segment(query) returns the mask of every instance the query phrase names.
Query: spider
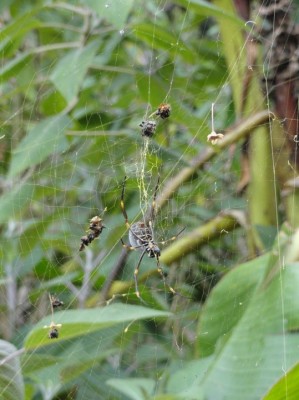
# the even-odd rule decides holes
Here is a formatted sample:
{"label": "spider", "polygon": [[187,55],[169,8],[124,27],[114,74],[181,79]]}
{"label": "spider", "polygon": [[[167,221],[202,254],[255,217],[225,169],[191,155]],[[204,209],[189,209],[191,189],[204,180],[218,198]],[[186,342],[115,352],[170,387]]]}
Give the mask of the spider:
{"label": "spider", "polygon": [[153,226],[156,212],[156,198],[159,186],[160,177],[159,177],[155,188],[148,221],[138,221],[132,224],[129,223],[124,201],[125,188],[126,180],[126,176],[123,181],[121,199],[120,204],[123,216],[124,216],[126,226],[129,232],[129,241],[130,245],[125,244],[122,238],[121,239],[122,246],[130,250],[140,249],[142,252],[136,267],[134,271],[135,291],[136,296],[142,301],[139,290],[137,278],[142,260],[146,253],[151,258],[155,258],[156,260],[158,272],[162,278],[164,283],[173,294],[178,294],[172,287],[167,284],[163,270],[160,264],[160,260],[161,251],[158,245],[163,245],[171,241],[174,241],[185,229],[185,227],[174,236],[164,241],[159,242],[155,242]]}

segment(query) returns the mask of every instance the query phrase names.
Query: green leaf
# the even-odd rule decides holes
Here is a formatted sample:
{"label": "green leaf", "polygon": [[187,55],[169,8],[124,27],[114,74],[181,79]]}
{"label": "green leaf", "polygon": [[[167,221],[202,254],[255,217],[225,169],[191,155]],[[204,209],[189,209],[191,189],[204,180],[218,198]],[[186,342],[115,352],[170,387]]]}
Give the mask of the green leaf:
{"label": "green leaf", "polygon": [[[42,221],[38,220],[33,222],[24,232],[19,239],[19,251],[22,256],[25,257],[32,251],[37,244],[41,244],[43,240],[43,236],[50,224],[56,220],[59,220],[63,214],[65,215],[67,214],[68,208],[64,210],[61,207],[58,212],[52,214],[45,217]],[[64,213],[65,210],[65,214]]]}
{"label": "green leaf", "polygon": [[113,387],[130,398],[130,399],[137,400],[146,399],[153,394],[156,384],[156,383],[153,379],[137,378],[130,378],[126,379],[111,379],[107,381],[107,384]]}
{"label": "green leaf", "polygon": [[24,373],[26,377],[28,377],[36,382],[43,383],[47,382],[48,377],[51,376],[52,382],[58,381],[62,384],[65,384],[75,379],[87,370],[96,367],[94,366],[106,358],[118,352],[117,348],[106,350],[102,350],[100,354],[97,350],[94,355],[87,358],[84,352],[84,347],[82,347],[82,343],[77,343],[77,348],[75,349],[75,353],[73,357],[70,357],[68,353],[63,357],[34,354],[30,352],[24,357],[21,359],[24,364]]}
{"label": "green leaf", "polygon": [[58,113],[62,112],[67,105],[67,103],[65,99],[61,94],[61,93],[54,88],[53,87],[53,92],[52,92],[44,97],[41,101],[41,109],[44,115],[47,116],[54,115]]}
{"label": "green leaf", "polygon": [[293,400],[297,400],[299,391],[299,362],[294,367],[289,370],[270,390],[263,398],[263,400],[286,400],[284,399]]}
{"label": "green leaf", "polygon": [[[226,23],[232,23],[240,27],[245,27],[244,21],[234,15],[230,13],[225,9],[204,0],[189,0],[188,3],[188,8],[193,11],[199,15],[208,17],[212,16],[216,18],[226,20]],[[186,5],[186,0],[176,0],[177,3],[181,4]]]}
{"label": "green leaf", "polygon": [[2,53],[4,58],[5,57],[10,57],[14,55],[18,50],[24,38],[26,31],[37,28],[41,26],[40,22],[36,20],[32,20],[30,24],[27,25],[24,31],[25,31],[23,36],[22,33],[17,30],[13,36],[14,36],[14,40],[12,40],[12,36],[9,36],[0,42],[0,50]]}
{"label": "green leaf", "polygon": [[[113,304],[107,307],[82,310],[74,310],[62,311],[55,313],[55,324],[62,324],[60,331],[60,339],[64,339],[73,338],[82,335],[91,333],[93,331],[99,330],[121,323],[125,323],[140,319],[146,319],[158,317],[169,317],[172,313],[147,308],[139,306],[126,305],[120,304]],[[25,346],[27,350],[33,348],[39,347],[54,343],[47,336],[47,331],[45,331],[44,326],[49,326],[51,322],[51,317],[46,317],[39,322],[34,329],[30,332],[25,341]]]}
{"label": "green leaf", "polygon": [[10,191],[5,192],[0,198],[0,223],[4,223],[12,219],[17,219],[24,211],[31,202],[35,192],[36,187],[32,184],[25,183],[15,187]]}
{"label": "green leaf", "polygon": [[204,394],[202,388],[198,387],[201,379],[203,379],[204,375],[207,371],[214,357],[207,357],[202,359],[189,361],[189,362],[182,363],[181,361],[173,364],[170,369],[170,374],[168,370],[167,372],[169,375],[169,379],[167,383],[167,392],[173,393],[178,395],[180,399],[188,400],[192,400],[196,398],[198,400],[204,400]]}
{"label": "green leaf", "polygon": [[[31,10],[19,16],[14,18],[10,24],[2,28],[0,34],[0,41],[1,41],[8,37],[11,39],[17,36],[22,35],[32,28],[32,23],[36,21],[33,17],[41,8],[40,7],[36,7]],[[33,27],[37,27],[34,23]]]}
{"label": "green leaf", "polygon": [[[212,354],[215,350],[216,343],[219,338],[229,334],[245,312],[254,291],[261,278],[265,272],[270,255],[270,253],[241,265],[229,272],[213,290],[208,300],[204,305],[202,314],[199,323],[199,327],[198,334],[200,338],[198,341],[198,351],[203,357]],[[227,293],[231,293],[231,296],[227,296]],[[220,325],[219,321],[222,321]]]}
{"label": "green leaf", "polygon": [[99,354],[95,355],[91,358],[87,359],[82,355],[82,360],[78,359],[72,363],[68,362],[66,366],[62,370],[60,375],[62,382],[66,383],[76,378],[84,372],[89,369],[94,367],[99,362],[108,358],[115,354],[119,354],[119,348],[115,348],[113,349],[104,350]]}
{"label": "green leaf", "polygon": [[95,40],[85,47],[77,49],[71,51],[58,62],[53,71],[50,78],[63,97],[69,102],[76,98],[88,69],[90,66],[96,54],[99,44]]}
{"label": "green leaf", "polygon": [[147,23],[142,23],[132,27],[134,30],[134,37],[139,38],[155,49],[169,52],[176,60],[177,56],[182,56],[185,61],[194,64],[197,56],[182,40],[178,41],[177,37],[170,33],[168,29],[164,29],[160,27],[155,24]]}
{"label": "green leaf", "polygon": [[20,236],[19,243],[20,255],[21,253],[23,257],[26,257],[34,248],[38,243],[40,243],[43,233],[44,234],[51,222],[51,219],[52,218],[48,217],[44,219],[46,220],[36,222],[32,224],[29,228],[25,230],[25,232]]}
{"label": "green leaf", "polygon": [[77,272],[73,272],[65,273],[56,277],[52,279],[46,280],[45,279],[41,280],[37,290],[39,292],[46,290],[48,290],[56,286],[64,286],[73,281],[79,276],[79,271],[75,271]]}
{"label": "green leaf", "polygon": [[109,23],[113,24],[116,28],[120,29],[124,28],[125,23],[132,8],[135,0],[127,0],[109,1],[87,0],[81,0],[81,3],[85,4],[97,13],[100,18],[105,18]]}
{"label": "green leaf", "polygon": [[[23,40],[27,33],[36,28],[42,26],[42,23],[33,16],[41,10],[41,7],[35,7],[31,10],[13,19],[11,23],[3,28],[0,32],[0,50],[3,57],[11,55],[11,53],[15,53],[16,49],[19,47],[19,43]],[[10,61],[6,62],[2,68],[0,68],[0,80],[5,81],[19,73],[32,57],[32,51],[24,51],[16,56]]]}
{"label": "green leaf", "polygon": [[6,357],[13,356],[3,364],[0,364],[0,393],[1,399],[10,400],[20,400],[24,399],[24,384],[22,375],[22,371],[20,366],[19,357],[12,354],[18,350],[11,344],[3,340],[0,340],[0,360],[2,360]]}
{"label": "green leaf", "polygon": [[[228,397],[232,400],[250,400],[254,398],[260,398],[279,377],[299,359],[299,355],[294,349],[298,344],[299,336],[297,332],[299,327],[299,273],[298,264],[286,264],[270,281],[267,274],[265,281],[261,281],[254,290],[250,289],[252,296],[248,296],[249,286],[245,285],[243,305],[237,304],[240,298],[238,294],[240,285],[244,284],[244,279],[232,272],[226,276],[225,280],[218,285],[218,289],[213,291],[208,301],[211,304],[204,309],[203,314],[209,312],[209,315],[203,315],[204,320],[208,318],[214,321],[214,333],[218,324],[219,329],[218,340],[212,337],[212,345],[216,340],[215,359],[199,385],[204,388],[207,400]],[[221,308],[217,291],[221,289],[226,298],[231,296],[231,311],[228,315],[228,307]],[[209,341],[204,338],[205,334],[209,337],[209,332],[200,331],[199,342],[205,339],[205,346],[209,346]],[[276,270],[277,266],[275,258],[270,258],[272,270]],[[250,276],[247,271],[247,278],[253,286],[255,278]],[[252,275],[259,273],[257,266],[253,264]],[[227,320],[232,318],[235,326],[231,329],[231,323]],[[268,267],[265,263],[259,267],[263,270]],[[238,307],[246,309],[242,312],[238,311]],[[221,298],[226,303],[225,297]],[[216,306],[220,307],[219,312]],[[289,330],[295,333],[288,333]]]}
{"label": "green leaf", "polygon": [[[151,400],[189,400],[186,398],[182,397],[178,395],[170,394],[165,394],[157,395],[155,394],[152,398],[151,396]],[[193,396],[192,399],[193,400],[196,398],[196,400],[201,400],[198,396],[198,391],[196,397]]]}
{"label": "green leaf", "polygon": [[7,80],[12,77],[16,75],[29,61],[32,57],[32,54],[28,53],[24,53],[16,57],[11,61],[5,64],[4,67],[0,68],[0,80],[3,81]]}
{"label": "green leaf", "polygon": [[54,117],[48,118],[39,123],[26,135],[13,152],[9,173],[9,177],[13,177],[22,172],[29,167],[34,166],[42,162],[51,154],[64,151],[68,148],[68,143],[64,135],[64,131],[71,125],[71,121],[67,116],[59,115]]}
{"label": "green leaf", "polygon": [[257,225],[255,227],[263,244],[264,249],[266,249],[268,251],[273,246],[277,232],[277,227],[273,226]]}
{"label": "green leaf", "polygon": [[33,352],[24,353],[21,359],[22,368],[24,372],[24,376],[27,377],[32,376],[38,372],[40,370],[50,366],[53,365],[57,364],[58,358],[52,355],[46,354],[40,354]]}
{"label": "green leaf", "polygon": [[52,382],[59,381],[65,384],[79,376],[87,370],[92,369],[97,365],[104,361],[106,358],[119,352],[119,347],[114,345],[119,335],[123,335],[123,327],[120,325],[104,329],[98,330],[86,335],[80,336],[63,341],[63,346],[57,346],[55,341],[51,341],[51,345],[43,347],[37,351],[35,350],[26,352],[22,357],[22,365],[24,376],[42,384],[47,381],[48,376],[52,376]]}

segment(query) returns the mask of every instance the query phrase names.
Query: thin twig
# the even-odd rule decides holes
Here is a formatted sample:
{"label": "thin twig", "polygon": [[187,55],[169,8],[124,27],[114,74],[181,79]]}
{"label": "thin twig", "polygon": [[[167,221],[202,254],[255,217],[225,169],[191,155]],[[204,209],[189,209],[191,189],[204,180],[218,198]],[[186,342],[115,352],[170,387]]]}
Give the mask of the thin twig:
{"label": "thin twig", "polygon": [[67,10],[84,16],[90,13],[90,9],[85,8],[76,6],[66,3],[60,2],[62,3],[48,4],[47,7],[50,8],[59,8]]}
{"label": "thin twig", "polygon": [[53,23],[43,23],[43,29],[48,28],[60,29],[60,31],[65,31],[69,30],[78,33],[82,33],[82,29],[79,28],[73,25],[60,23],[56,23],[52,22]]}
{"label": "thin twig", "polygon": [[165,249],[162,253],[160,259],[164,264],[169,265],[179,260],[200,247],[201,246],[218,237],[226,234],[240,225],[240,222],[238,218],[231,214],[221,213],[203,225],[195,229],[176,241]]}
{"label": "thin twig", "polygon": [[1,366],[10,361],[10,360],[15,358],[16,357],[17,357],[25,352],[25,348],[22,348],[10,354],[4,358],[0,361],[0,366]]}
{"label": "thin twig", "polygon": [[40,46],[36,48],[34,48],[29,51],[28,50],[28,54],[38,54],[50,51],[62,50],[66,49],[75,48],[79,48],[81,44],[79,43],[81,42],[70,42],[66,43],[57,43],[49,45]]}
{"label": "thin twig", "polygon": [[72,111],[72,110],[76,105],[78,101],[78,97],[76,95],[61,112],[61,115],[66,115],[70,112]]}
{"label": "thin twig", "polygon": [[84,18],[83,31],[81,37],[81,42],[82,48],[86,43],[90,34],[92,22],[92,16],[91,12],[84,14]]}
{"label": "thin twig", "polygon": [[86,258],[83,267],[83,272],[84,272],[82,285],[80,289],[77,293],[78,302],[79,304],[79,308],[84,308],[85,303],[87,298],[89,297],[91,289],[91,277],[93,272],[98,265],[105,257],[107,253],[105,250],[101,251],[98,256],[94,259],[93,258],[93,253],[90,249],[86,248],[85,251]]}
{"label": "thin twig", "polygon": [[121,130],[115,130],[111,131],[107,130],[95,131],[82,130],[82,131],[69,130],[65,132],[65,135],[75,136],[92,137],[92,138],[98,136],[123,136],[135,133],[131,130],[127,129],[123,129]]}
{"label": "thin twig", "polygon": [[105,283],[101,291],[100,296],[100,302],[105,302],[107,299],[112,284],[117,276],[123,268],[126,262],[128,255],[128,250],[124,248],[123,248],[119,258],[114,267],[111,271],[108,277],[106,278]]}
{"label": "thin twig", "polygon": [[136,72],[132,69],[122,67],[114,66],[101,65],[91,64],[90,67],[92,69],[103,71],[114,72],[126,74],[130,75],[134,75],[135,73]]}

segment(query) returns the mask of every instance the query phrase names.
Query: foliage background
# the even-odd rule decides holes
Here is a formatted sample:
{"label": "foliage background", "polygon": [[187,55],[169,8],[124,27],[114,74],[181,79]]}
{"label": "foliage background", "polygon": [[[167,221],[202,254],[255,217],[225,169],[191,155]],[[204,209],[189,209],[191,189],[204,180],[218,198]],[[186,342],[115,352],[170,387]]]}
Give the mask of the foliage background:
{"label": "foliage background", "polygon": [[[211,4],[202,0],[152,1],[125,0],[37,1],[1,0],[1,19],[0,115],[1,121],[0,158],[1,286],[0,397],[4,399],[233,399],[295,399],[298,392],[299,303],[298,299],[297,162],[298,101],[296,89],[298,73],[297,5],[289,2],[256,4],[218,0]],[[156,240],[165,240],[186,226],[184,233],[162,249],[161,261],[169,283],[180,295],[172,295],[157,273],[155,259],[144,259],[138,278],[143,304],[134,294],[133,272],[139,255],[121,248],[120,238],[127,233],[119,205],[123,178],[128,176],[125,199],[130,221],[135,221],[148,211],[159,172],[161,179],[155,224]],[[171,103],[172,113],[168,120],[159,121],[154,138],[147,140],[141,136],[139,124],[164,101]],[[103,217],[106,228],[99,239],[79,254],[80,239],[94,215],[100,214],[108,207]],[[213,147],[207,140],[211,127],[211,103],[215,103],[215,131],[224,133],[224,139]],[[51,316],[48,293],[57,294],[65,307]],[[61,324],[58,340],[48,340],[46,328],[52,323]],[[277,37],[285,41],[276,55]]]}

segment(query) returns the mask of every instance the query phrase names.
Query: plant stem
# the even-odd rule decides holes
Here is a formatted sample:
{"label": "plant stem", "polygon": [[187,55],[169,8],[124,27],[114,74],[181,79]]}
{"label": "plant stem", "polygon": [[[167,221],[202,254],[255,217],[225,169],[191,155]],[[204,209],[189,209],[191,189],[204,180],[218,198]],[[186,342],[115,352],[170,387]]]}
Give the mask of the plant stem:
{"label": "plant stem", "polygon": [[203,225],[195,229],[181,238],[177,240],[171,245],[166,248],[162,253],[160,259],[164,264],[169,265],[179,260],[195,250],[199,247],[220,236],[226,234],[240,225],[239,220],[235,216],[222,213],[217,216]]}

